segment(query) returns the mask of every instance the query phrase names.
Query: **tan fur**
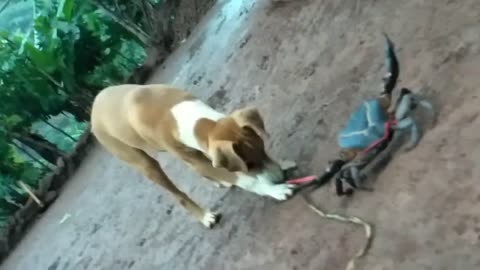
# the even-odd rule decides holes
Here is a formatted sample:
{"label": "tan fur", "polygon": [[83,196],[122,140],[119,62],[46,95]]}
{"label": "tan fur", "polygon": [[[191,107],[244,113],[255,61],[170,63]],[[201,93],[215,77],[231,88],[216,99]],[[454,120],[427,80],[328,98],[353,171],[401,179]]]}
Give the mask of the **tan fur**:
{"label": "tan fur", "polygon": [[192,169],[206,178],[226,186],[235,184],[237,178],[236,171],[246,171],[250,168],[261,166],[265,162],[272,162],[265,153],[262,136],[266,134],[262,119],[255,109],[239,110],[217,122],[206,119],[197,120],[194,132],[204,152],[187,147],[179,141],[178,132],[175,119],[170,111],[172,107],[181,102],[196,99],[186,92],[166,85],[120,85],[107,88],[100,92],[95,99],[92,109],[91,121],[93,133],[101,144],[115,156],[139,171],[145,176],[171,193],[182,206],[198,220],[204,218],[206,211],[173,184],[156,160],[146,153],[152,151],[166,151],[183,161]]}

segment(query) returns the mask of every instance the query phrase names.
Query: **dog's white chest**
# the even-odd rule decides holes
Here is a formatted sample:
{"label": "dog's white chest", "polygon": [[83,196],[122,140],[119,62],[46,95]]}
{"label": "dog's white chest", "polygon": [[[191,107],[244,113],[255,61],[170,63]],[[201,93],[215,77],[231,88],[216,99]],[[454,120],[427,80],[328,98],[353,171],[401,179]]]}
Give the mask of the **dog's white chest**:
{"label": "dog's white chest", "polygon": [[188,146],[197,150],[202,151],[201,147],[194,133],[194,129],[196,124],[198,120],[203,118],[208,119],[213,121],[217,121],[226,116],[223,114],[218,112],[211,108],[207,105],[199,100],[190,100],[181,102],[172,107],[171,112],[176,120],[176,124],[178,129],[179,136],[179,140],[184,144]]}

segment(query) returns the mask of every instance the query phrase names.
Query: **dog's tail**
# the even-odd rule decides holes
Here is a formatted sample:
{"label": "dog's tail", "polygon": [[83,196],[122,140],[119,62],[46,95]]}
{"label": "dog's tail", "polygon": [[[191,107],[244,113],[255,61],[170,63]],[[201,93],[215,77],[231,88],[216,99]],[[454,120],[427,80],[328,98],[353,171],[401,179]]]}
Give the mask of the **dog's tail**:
{"label": "dog's tail", "polygon": [[390,95],[394,89],[396,85],[399,74],[399,66],[397,58],[395,52],[394,45],[386,33],[383,33],[385,40],[385,62],[386,74],[383,78],[383,83],[384,83],[383,87],[382,94]]}

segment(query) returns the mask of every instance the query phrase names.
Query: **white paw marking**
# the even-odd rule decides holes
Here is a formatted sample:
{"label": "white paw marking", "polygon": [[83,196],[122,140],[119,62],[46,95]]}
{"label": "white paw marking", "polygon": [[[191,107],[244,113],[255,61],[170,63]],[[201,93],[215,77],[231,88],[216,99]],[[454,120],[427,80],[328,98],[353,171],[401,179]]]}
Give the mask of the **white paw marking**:
{"label": "white paw marking", "polygon": [[288,199],[293,193],[293,189],[295,185],[285,184],[281,184],[277,185],[270,186],[266,194],[267,195],[277,200],[283,201],[284,200]]}
{"label": "white paw marking", "polygon": [[295,185],[287,184],[275,184],[275,181],[279,180],[283,181],[283,173],[279,166],[272,164],[261,172],[257,174],[249,174],[239,173],[236,185],[244,189],[262,196],[268,196],[273,198],[277,200],[286,200],[294,193],[294,189]]}
{"label": "white paw marking", "polygon": [[212,228],[218,221],[218,214],[207,211],[204,215],[201,222],[202,222],[202,224],[208,228]]}
{"label": "white paw marking", "polygon": [[214,182],[214,185],[218,188],[229,188],[233,186],[233,184],[227,182],[223,182],[223,181],[221,182]]}
{"label": "white paw marking", "polygon": [[220,182],[220,185],[226,188],[229,188],[233,186],[233,184],[228,182]]}

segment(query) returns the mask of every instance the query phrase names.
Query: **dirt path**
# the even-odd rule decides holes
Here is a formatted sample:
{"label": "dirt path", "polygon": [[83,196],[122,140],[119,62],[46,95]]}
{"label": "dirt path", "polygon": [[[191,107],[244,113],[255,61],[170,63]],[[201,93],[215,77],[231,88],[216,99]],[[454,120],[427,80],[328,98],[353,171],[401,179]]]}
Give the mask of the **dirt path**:
{"label": "dirt path", "polygon": [[[187,88],[220,109],[230,110],[249,103],[259,105],[272,135],[270,145],[276,157],[296,159],[304,172],[319,173],[335,151],[335,134],[353,106],[366,96],[375,95],[380,82],[383,49],[382,30],[386,30],[397,45],[401,68],[401,85],[422,89],[422,93],[432,97],[440,112],[438,126],[427,131],[420,145],[412,152],[398,154],[373,184],[375,193],[358,193],[353,199],[341,200],[335,197],[330,186],[314,193],[316,200],[323,207],[361,216],[375,224],[377,237],[369,254],[358,268],[373,270],[480,269],[480,186],[478,182],[480,175],[480,122],[479,77],[480,63],[480,0],[337,1],[297,0],[273,9],[267,1],[223,0],[214,7],[191,37],[157,73],[153,81],[171,83]],[[360,229],[321,220],[306,208],[301,198],[279,203],[237,190],[218,190],[167,157],[159,157],[176,181],[204,205],[220,210],[225,215],[221,225],[214,230],[208,231],[192,221],[159,189],[97,147],[70,182],[56,203],[38,222],[2,266],[3,270],[150,269],[343,269],[346,260],[364,240]],[[62,224],[58,223],[67,212],[72,216]]]}

